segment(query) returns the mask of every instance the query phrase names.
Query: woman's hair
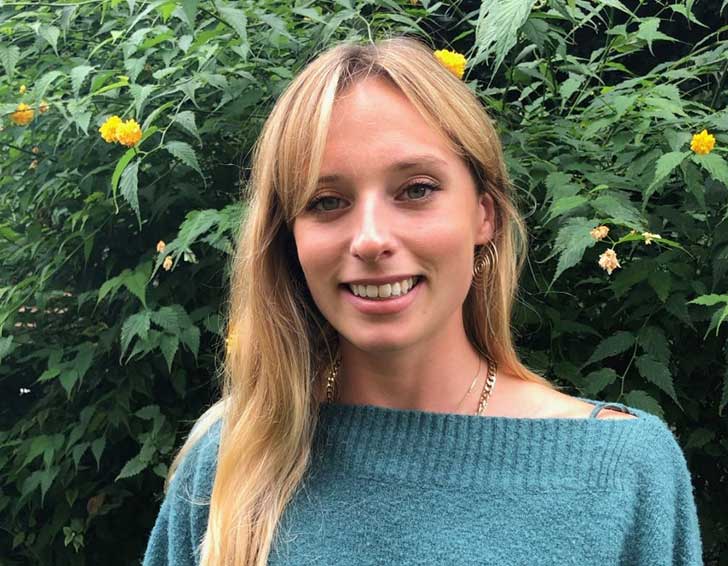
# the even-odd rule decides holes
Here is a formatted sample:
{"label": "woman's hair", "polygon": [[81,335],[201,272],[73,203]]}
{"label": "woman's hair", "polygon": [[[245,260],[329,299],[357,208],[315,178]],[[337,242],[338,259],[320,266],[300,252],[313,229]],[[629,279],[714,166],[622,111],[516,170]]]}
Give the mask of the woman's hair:
{"label": "woman's hair", "polygon": [[351,85],[369,76],[381,77],[399,88],[432,127],[443,134],[453,150],[468,164],[479,193],[488,192],[494,200],[496,217],[493,242],[497,249],[498,266],[486,277],[481,291],[472,286],[462,307],[466,336],[479,353],[491,356],[500,368],[523,379],[551,386],[547,380],[525,367],[518,359],[511,337],[511,310],[527,248],[527,230],[513,202],[500,142],[488,115],[466,84],[443,66],[423,42],[403,35],[366,44],[348,42],[337,44],[319,55],[298,74],[276,102],[255,145],[248,191],[249,209],[242,224],[234,258],[227,321],[231,337],[222,372],[222,398],[200,418],[170,467],[167,486],[182,458],[215,421],[223,417],[215,478],[210,501],[209,520],[201,551],[202,566],[262,566],[267,563],[278,521],[301,481],[308,466],[320,403],[317,393],[336,356],[337,333],[324,318],[310,296],[296,253],[291,227],[293,219],[303,210],[315,191],[334,100]]}

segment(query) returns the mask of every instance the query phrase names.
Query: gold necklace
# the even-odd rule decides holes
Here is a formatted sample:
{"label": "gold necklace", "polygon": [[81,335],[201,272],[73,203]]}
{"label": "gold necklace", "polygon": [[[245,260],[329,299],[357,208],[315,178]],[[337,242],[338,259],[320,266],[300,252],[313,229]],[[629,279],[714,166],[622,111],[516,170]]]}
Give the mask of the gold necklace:
{"label": "gold necklace", "polygon": [[[486,407],[492,391],[495,385],[496,379],[497,364],[491,357],[486,355],[486,359],[488,366],[488,374],[483,387],[480,398],[476,415],[482,415]],[[329,404],[333,403],[334,397],[334,388],[335,380],[341,364],[340,358],[337,358],[331,371],[327,379],[327,401]],[[456,409],[457,410],[470,392],[480,371],[480,364],[478,371],[468,391],[463,399]]]}

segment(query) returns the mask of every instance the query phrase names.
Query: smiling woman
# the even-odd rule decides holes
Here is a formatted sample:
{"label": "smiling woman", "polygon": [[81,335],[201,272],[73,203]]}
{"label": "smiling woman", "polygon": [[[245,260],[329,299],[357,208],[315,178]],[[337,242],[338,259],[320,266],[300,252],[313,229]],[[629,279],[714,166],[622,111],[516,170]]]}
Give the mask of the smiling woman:
{"label": "smiling woman", "polygon": [[147,548],[144,565],[385,564],[698,564],[701,546],[690,478],[681,450],[663,420],[622,404],[605,404],[566,395],[519,361],[511,335],[511,308],[527,247],[525,226],[513,201],[498,137],[474,94],[416,39],[393,38],[366,45],[344,43],[327,50],[301,71],[276,103],[256,145],[250,188],[250,211],[241,231],[233,273],[229,321],[237,336],[226,357],[222,399],[199,420],[171,467],[168,491]]}

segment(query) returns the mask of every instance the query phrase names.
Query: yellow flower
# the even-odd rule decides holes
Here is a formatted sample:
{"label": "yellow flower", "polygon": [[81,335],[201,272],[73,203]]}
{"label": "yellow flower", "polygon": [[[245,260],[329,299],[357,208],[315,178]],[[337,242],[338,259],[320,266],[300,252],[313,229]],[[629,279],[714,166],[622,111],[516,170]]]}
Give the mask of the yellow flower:
{"label": "yellow flower", "polygon": [[649,232],[643,232],[642,235],[645,239],[645,243],[646,245],[650,245],[653,239],[658,239],[662,237],[658,234],[654,234]]}
{"label": "yellow flower", "polygon": [[444,49],[442,50],[438,50],[434,52],[434,56],[439,60],[441,64],[459,78],[462,79],[466,63],[466,59],[462,54]]}
{"label": "yellow flower", "polygon": [[48,111],[49,110],[49,106],[47,102],[45,101],[41,101],[39,108],[40,113],[44,113]]}
{"label": "yellow flower", "polygon": [[167,256],[164,261],[163,263],[163,267],[167,272],[171,269],[173,262],[171,256]]}
{"label": "yellow flower", "polygon": [[136,145],[142,137],[142,132],[139,124],[134,119],[130,119],[117,126],[116,131],[116,137],[118,142],[126,147],[130,147]]}
{"label": "yellow flower", "polygon": [[108,143],[113,143],[117,141],[117,129],[122,123],[121,117],[113,115],[107,119],[98,130],[104,140]]}
{"label": "yellow flower", "polygon": [[20,86],[19,90],[19,94],[22,95],[27,91],[26,87],[24,84]]}
{"label": "yellow flower", "polygon": [[622,268],[617,258],[616,253],[613,249],[607,249],[604,253],[600,255],[599,262],[598,262],[600,267],[608,272],[609,275],[611,275],[612,271],[617,268]]}
{"label": "yellow flower", "polygon": [[690,148],[693,151],[698,154],[708,154],[715,147],[715,137],[709,133],[704,129],[699,133],[692,136]]}
{"label": "yellow flower", "polygon": [[39,153],[39,147],[37,146],[33,146],[32,151],[32,153],[37,154]]}
{"label": "yellow flower", "polygon": [[28,124],[32,121],[34,116],[34,112],[32,108],[28,105],[24,103],[20,103],[16,108],[15,112],[12,113],[10,117],[12,122],[18,125],[24,126]]}
{"label": "yellow flower", "polygon": [[37,167],[38,163],[39,162],[35,159],[33,159],[30,164],[29,167],[29,169],[34,169]]}
{"label": "yellow flower", "polygon": [[590,231],[591,236],[596,240],[599,241],[606,237],[608,235],[609,229],[607,226],[601,225],[596,227]]}
{"label": "yellow flower", "polygon": [[158,253],[162,253],[166,247],[166,245],[164,241],[160,240],[157,244],[156,249]]}

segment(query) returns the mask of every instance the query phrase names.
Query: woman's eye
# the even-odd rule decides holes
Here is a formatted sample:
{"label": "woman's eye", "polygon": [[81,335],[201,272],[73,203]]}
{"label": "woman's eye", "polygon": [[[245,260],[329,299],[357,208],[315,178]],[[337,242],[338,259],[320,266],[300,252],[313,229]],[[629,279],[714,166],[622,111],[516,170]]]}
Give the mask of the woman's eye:
{"label": "woman's eye", "polygon": [[[411,200],[422,200],[426,198],[431,195],[423,191],[430,191],[434,192],[438,187],[425,183],[417,183],[405,188],[403,192],[408,193],[412,197]],[[415,195],[420,195],[419,197]]]}
{"label": "woman's eye", "polygon": [[[336,197],[330,196],[324,196],[314,199],[309,206],[309,209],[319,212],[323,212],[332,211],[336,209],[336,203],[340,200]],[[323,208],[318,206],[323,203]],[[331,207],[327,207],[326,204],[332,205]]]}

